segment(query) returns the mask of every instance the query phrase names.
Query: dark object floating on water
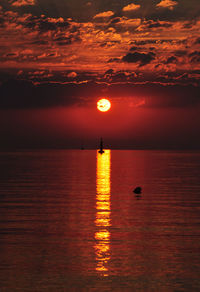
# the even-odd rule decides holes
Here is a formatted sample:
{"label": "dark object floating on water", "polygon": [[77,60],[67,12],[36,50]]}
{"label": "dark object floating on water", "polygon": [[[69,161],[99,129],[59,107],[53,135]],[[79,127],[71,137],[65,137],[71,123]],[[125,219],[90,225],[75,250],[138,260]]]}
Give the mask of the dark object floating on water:
{"label": "dark object floating on water", "polygon": [[103,147],[103,139],[101,137],[99,151],[97,151],[101,154],[105,153],[104,152]]}
{"label": "dark object floating on water", "polygon": [[135,194],[140,195],[142,192],[142,188],[140,187],[136,187],[133,191]]}

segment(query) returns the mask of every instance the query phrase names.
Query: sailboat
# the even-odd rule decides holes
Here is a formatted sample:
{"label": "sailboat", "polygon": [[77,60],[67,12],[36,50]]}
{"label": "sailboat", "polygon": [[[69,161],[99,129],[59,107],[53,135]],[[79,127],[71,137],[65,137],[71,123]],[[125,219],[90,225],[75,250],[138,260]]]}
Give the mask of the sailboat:
{"label": "sailboat", "polygon": [[101,137],[100,141],[100,145],[98,153],[99,152],[101,154],[105,153],[104,152],[103,147],[103,139]]}

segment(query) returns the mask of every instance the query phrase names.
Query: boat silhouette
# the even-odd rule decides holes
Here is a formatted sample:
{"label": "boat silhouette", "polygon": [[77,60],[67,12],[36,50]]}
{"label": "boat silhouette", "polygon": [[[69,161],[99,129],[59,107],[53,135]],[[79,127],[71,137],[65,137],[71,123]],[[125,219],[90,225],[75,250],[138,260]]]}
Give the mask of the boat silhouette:
{"label": "boat silhouette", "polygon": [[99,151],[97,151],[101,154],[105,153],[104,152],[103,147],[103,139],[101,137],[100,142]]}

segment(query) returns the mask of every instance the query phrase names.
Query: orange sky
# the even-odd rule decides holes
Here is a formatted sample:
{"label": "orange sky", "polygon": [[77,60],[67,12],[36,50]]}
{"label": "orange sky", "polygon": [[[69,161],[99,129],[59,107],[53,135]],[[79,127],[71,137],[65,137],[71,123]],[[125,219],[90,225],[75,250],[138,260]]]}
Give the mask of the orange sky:
{"label": "orange sky", "polygon": [[[8,1],[0,0],[0,107],[2,114],[0,118],[0,131],[4,138],[4,147],[14,146],[25,147],[32,144],[39,145],[39,138],[43,141],[41,146],[76,147],[84,138],[92,148],[101,131],[115,148],[121,139],[121,147],[134,147],[195,148],[200,146],[200,142],[194,133],[198,132],[199,122],[200,62],[200,6],[197,0],[167,0],[109,1],[103,0],[89,1],[71,0],[64,2],[60,0],[14,0]],[[96,111],[96,101],[103,96],[112,100],[112,110],[104,116]],[[30,141],[26,140],[27,135],[31,136]]]}

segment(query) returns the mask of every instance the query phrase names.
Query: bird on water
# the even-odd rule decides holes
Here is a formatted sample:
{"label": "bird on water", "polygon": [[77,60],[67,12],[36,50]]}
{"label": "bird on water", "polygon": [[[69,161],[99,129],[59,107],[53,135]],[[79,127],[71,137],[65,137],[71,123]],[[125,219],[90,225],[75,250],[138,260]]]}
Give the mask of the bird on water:
{"label": "bird on water", "polygon": [[142,189],[139,185],[138,187],[136,187],[133,191],[135,194],[140,195],[142,193]]}

